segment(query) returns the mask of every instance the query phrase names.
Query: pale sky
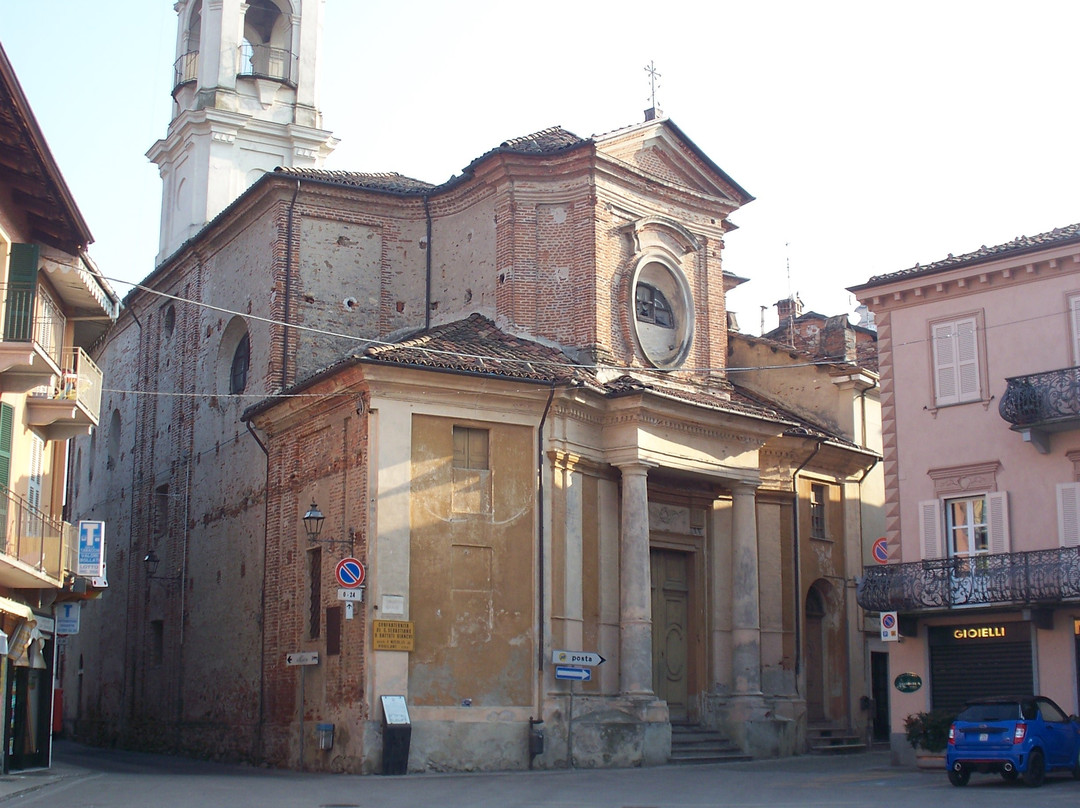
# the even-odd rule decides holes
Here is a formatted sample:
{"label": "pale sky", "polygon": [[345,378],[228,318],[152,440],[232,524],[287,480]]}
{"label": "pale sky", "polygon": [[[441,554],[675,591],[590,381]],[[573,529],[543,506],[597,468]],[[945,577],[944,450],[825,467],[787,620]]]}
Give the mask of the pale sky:
{"label": "pale sky", "polygon": [[[653,61],[660,73],[658,105],[705,153],[757,199],[731,217],[740,228],[726,237],[724,270],[751,279],[728,298],[744,333],[759,333],[762,306],[768,306],[766,329],[776,324],[775,301],[797,291],[807,308],[829,315],[854,310],[846,287],[891,272],[1080,221],[1077,86],[1080,3],[1048,0],[959,2],[772,2],[740,0],[592,2],[552,5],[460,0],[452,2],[325,0],[320,102],[325,126],[342,140],[326,167],[366,172],[393,171],[438,184],[502,141],[558,124],[584,137],[639,122],[650,103],[646,65]],[[106,276],[134,282],[150,273],[157,250],[161,183],[145,152],[168,128],[176,23],[172,0],[0,0],[0,37],[52,150],[96,241],[89,252]]]}

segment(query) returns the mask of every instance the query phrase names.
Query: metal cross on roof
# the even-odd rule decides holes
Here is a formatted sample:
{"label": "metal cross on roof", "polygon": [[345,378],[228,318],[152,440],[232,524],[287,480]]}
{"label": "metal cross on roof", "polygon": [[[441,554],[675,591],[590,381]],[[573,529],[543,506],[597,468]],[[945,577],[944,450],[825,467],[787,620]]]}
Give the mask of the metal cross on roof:
{"label": "metal cross on roof", "polygon": [[662,76],[655,67],[654,60],[650,60],[650,64],[643,69],[650,75],[650,92],[651,108],[647,112],[647,119],[655,118],[660,116],[661,112],[657,104],[656,95],[658,84],[658,79]]}

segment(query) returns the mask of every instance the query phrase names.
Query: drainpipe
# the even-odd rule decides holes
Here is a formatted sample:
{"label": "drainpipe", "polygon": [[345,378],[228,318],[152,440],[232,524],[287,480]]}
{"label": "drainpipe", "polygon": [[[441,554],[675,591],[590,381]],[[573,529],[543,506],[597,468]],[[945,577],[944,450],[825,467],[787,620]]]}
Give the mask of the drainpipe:
{"label": "drainpipe", "polygon": [[425,278],[425,330],[429,330],[431,326],[432,279],[432,220],[430,210],[430,198],[426,193],[423,197],[423,201],[426,224],[426,255]]}
{"label": "drainpipe", "polygon": [[796,469],[792,475],[792,491],[794,496],[793,513],[793,548],[794,582],[796,596],[795,623],[795,641],[796,649],[795,662],[796,690],[798,693],[798,678],[801,672],[802,664],[802,657],[801,634],[803,601],[801,590],[800,542],[797,479],[799,474],[820,451],[823,441],[818,439],[814,450]]}
{"label": "drainpipe", "polygon": [[262,578],[259,619],[260,626],[259,702],[255,746],[256,758],[261,759],[263,755],[263,735],[265,719],[265,680],[266,670],[265,657],[266,635],[265,621],[268,541],[270,477],[270,457],[268,449],[255,431],[250,421],[245,421],[247,429],[265,455],[266,461],[266,483],[264,487],[264,528]]}
{"label": "drainpipe", "polygon": [[544,459],[544,442],[543,437],[545,424],[551,407],[555,390],[555,383],[551,382],[548,399],[537,430],[537,447],[538,451],[537,466],[538,506],[538,669],[541,673],[544,669],[544,647],[543,643],[545,619],[544,599],[545,595],[544,590],[545,585],[544,564],[545,559],[544,546],[544,485],[543,481]]}
{"label": "drainpipe", "polygon": [[284,293],[282,351],[280,389],[285,389],[288,385],[288,375],[289,339],[291,328],[290,316],[291,312],[291,288],[294,218],[294,214],[298,196],[301,188],[301,181],[297,180],[290,204],[287,218]]}

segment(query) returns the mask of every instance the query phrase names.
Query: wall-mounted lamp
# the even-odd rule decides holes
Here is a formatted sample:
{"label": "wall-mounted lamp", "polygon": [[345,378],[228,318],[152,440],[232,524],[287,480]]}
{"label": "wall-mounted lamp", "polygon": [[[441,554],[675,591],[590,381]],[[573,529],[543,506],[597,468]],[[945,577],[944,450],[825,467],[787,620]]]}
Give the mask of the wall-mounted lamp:
{"label": "wall-mounted lamp", "polygon": [[147,572],[147,578],[150,580],[155,580],[167,583],[170,582],[179,582],[182,576],[179,573],[175,576],[159,576],[156,574],[160,564],[160,560],[152,548],[143,559]]}
{"label": "wall-mounted lamp", "polygon": [[348,539],[331,539],[319,538],[325,517],[313,500],[309,509],[303,517],[304,526],[309,542],[330,545],[340,544],[348,546],[350,557],[354,553],[355,531],[350,529]]}

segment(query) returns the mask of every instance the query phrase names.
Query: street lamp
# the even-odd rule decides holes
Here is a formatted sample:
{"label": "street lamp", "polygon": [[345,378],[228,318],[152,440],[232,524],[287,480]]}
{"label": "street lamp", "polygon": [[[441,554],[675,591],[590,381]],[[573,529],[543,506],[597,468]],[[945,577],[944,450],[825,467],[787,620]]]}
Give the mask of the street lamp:
{"label": "street lamp", "polygon": [[156,574],[161,562],[155,551],[152,548],[143,559],[147,572],[147,579],[165,582],[178,582],[182,577],[179,573],[175,576],[159,576]]}
{"label": "street lamp", "polygon": [[354,554],[355,531],[349,528],[349,539],[319,538],[325,517],[313,499],[311,505],[303,517],[305,531],[310,543],[331,545],[340,544],[348,546],[350,556]]}

